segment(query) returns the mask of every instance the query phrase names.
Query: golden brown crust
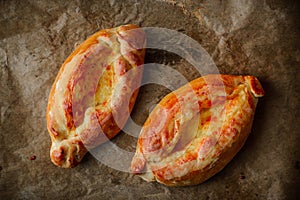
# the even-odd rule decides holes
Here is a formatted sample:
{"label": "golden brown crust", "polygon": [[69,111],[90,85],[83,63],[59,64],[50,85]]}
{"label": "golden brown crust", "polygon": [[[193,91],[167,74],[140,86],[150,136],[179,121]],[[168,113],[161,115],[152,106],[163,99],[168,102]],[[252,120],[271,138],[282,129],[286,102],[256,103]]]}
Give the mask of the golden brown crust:
{"label": "golden brown crust", "polygon": [[86,153],[88,149],[93,148],[113,137],[118,133],[125,123],[132,109],[138,93],[138,89],[142,76],[145,48],[145,33],[135,25],[126,25],[115,28],[102,30],[91,36],[78,47],[73,52],[66,60],[63,64],[58,74],[50,92],[47,110],[47,123],[48,131],[51,137],[52,144],[50,152],[50,156],[53,163],[58,166],[67,168],[76,166],[81,160]]}
{"label": "golden brown crust", "polygon": [[250,131],[253,119],[257,101],[257,97],[263,96],[264,92],[259,82],[256,77],[250,76],[214,75],[208,75],[194,80],[163,98],[160,102],[154,109],[146,121],[141,131],[138,141],[136,153],[133,159],[131,167],[132,172],[139,175],[144,179],[148,181],[155,181],[171,186],[193,185],[201,183],[220,171],[234,156],[240,149],[243,145]]}

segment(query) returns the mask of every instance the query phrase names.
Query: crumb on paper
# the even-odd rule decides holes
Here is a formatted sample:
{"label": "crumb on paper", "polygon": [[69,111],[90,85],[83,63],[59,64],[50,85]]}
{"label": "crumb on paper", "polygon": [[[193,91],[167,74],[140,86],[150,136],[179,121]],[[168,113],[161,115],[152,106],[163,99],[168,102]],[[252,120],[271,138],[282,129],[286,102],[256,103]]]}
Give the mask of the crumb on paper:
{"label": "crumb on paper", "polygon": [[35,155],[31,155],[29,159],[32,161],[36,159],[36,156]]}

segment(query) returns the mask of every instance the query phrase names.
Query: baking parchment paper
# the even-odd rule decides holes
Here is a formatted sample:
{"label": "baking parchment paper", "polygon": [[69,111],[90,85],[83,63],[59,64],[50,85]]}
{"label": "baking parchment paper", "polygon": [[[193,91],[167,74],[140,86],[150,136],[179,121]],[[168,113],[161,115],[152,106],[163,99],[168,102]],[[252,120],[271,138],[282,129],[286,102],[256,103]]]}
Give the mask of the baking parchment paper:
{"label": "baking parchment paper", "polygon": [[[1,111],[0,120],[0,199],[69,199],[73,198],[96,199],[295,199],[299,198],[300,169],[299,86],[300,51],[299,32],[299,4],[295,1],[266,0],[262,1],[235,0],[209,1],[171,1],[130,0],[120,1],[87,1],[73,0],[65,1],[1,0],[0,5],[0,92]],[[129,173],[119,171],[107,166],[88,154],[80,165],[72,169],[61,169],[52,164],[49,157],[50,139],[46,129],[45,113],[49,91],[61,65],[74,48],[92,34],[100,29],[115,27],[127,23],[133,23],[145,27],[162,27],[178,31],[187,35],[195,40],[210,54],[221,73],[228,74],[254,75],[258,77],[267,93],[259,102],[251,134],[243,148],[224,170],[199,186],[170,188],[156,183],[148,183]],[[131,117],[137,124],[142,125],[153,106],[170,91],[165,87],[155,84],[149,84],[142,87]],[[178,71],[189,81],[201,76],[185,59],[171,53],[148,49],[146,56],[146,63],[159,63],[167,65]],[[133,152],[136,144],[136,138],[122,132],[112,141],[119,147]],[[163,73],[162,78],[178,81],[175,77]]]}

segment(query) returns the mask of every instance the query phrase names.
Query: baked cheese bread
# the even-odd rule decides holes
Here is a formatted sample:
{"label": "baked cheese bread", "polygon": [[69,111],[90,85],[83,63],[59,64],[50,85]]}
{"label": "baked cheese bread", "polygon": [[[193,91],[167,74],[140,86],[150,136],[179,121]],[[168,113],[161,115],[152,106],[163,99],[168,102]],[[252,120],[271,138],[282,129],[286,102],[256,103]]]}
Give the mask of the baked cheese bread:
{"label": "baked cheese bread", "polygon": [[142,76],[145,50],[145,34],[142,29],[135,25],[124,25],[116,28],[102,30],[91,36],[78,47],[74,51],[66,60],[63,64],[52,87],[49,97],[47,111],[47,126],[52,142],[50,153],[51,160],[55,165],[66,168],[74,167],[81,161],[87,150],[93,148],[114,137],[124,125],[133,107],[138,91]]}
{"label": "baked cheese bread", "polygon": [[146,121],[139,136],[135,155],[132,161],[131,170],[134,174],[137,174],[147,181],[157,181],[169,186],[180,186],[200,184],[224,168],[226,164],[230,161],[241,148],[250,132],[258,98],[263,96],[264,92],[257,78],[252,76],[214,75],[208,75],[194,80],[182,87],[164,97],[153,110]]}

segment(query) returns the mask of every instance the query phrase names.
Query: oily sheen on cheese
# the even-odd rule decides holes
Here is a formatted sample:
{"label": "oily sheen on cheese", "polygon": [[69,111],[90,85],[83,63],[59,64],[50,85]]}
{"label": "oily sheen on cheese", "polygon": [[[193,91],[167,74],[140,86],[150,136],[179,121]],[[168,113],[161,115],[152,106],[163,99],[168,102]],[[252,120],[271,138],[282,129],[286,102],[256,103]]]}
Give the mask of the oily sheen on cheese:
{"label": "oily sheen on cheese", "polygon": [[124,25],[116,28],[102,30],[91,36],[78,47],[74,51],[66,60],[63,64],[52,87],[49,97],[47,112],[47,125],[52,143],[50,154],[51,159],[54,164],[61,167],[67,168],[76,166],[82,159],[88,149],[93,148],[114,137],[124,125],[133,107],[138,91],[142,76],[145,50],[145,33],[135,25]]}
{"label": "oily sheen on cheese", "polygon": [[139,175],[147,181],[157,181],[166,185],[172,186],[193,185],[201,183],[209,178],[224,168],[227,163],[233,158],[243,145],[250,132],[258,98],[263,96],[264,92],[257,78],[252,76],[214,75],[207,75],[192,81],[188,84],[165,96],[153,110],[146,121],[139,136],[136,152],[131,165],[131,172]]}

